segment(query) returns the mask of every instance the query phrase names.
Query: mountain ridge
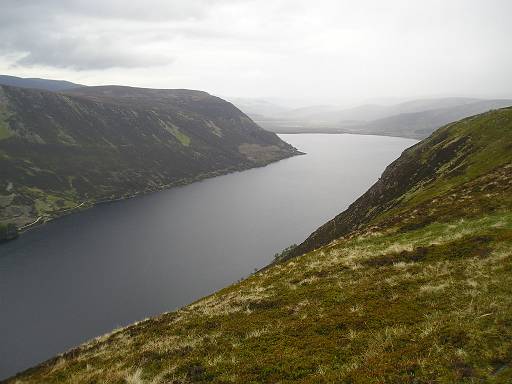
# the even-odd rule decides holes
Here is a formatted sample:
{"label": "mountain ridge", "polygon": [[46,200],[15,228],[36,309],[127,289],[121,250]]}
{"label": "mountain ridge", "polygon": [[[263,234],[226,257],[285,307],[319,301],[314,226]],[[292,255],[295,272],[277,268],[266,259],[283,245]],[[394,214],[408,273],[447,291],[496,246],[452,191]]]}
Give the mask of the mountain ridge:
{"label": "mountain ridge", "polygon": [[0,75],[0,85],[4,85],[25,88],[36,89],[56,92],[79,87],[84,87],[84,85],[78,84],[63,80],[54,80],[39,78],[23,78],[14,76],[6,75]]}

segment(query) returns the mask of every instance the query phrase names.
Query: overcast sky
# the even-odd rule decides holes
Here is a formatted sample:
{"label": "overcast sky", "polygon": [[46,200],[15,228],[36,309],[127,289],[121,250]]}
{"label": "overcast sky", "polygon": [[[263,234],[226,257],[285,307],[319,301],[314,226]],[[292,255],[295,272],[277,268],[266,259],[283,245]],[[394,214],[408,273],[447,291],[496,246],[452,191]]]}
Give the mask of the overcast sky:
{"label": "overcast sky", "polygon": [[150,0],[138,1],[116,0],[0,0],[0,73],[28,77],[58,78],[86,84],[121,84],[147,87],[200,89],[223,96],[296,98],[309,100],[313,103],[350,104],[365,100],[446,95],[461,96],[512,97],[512,0],[351,0]]}

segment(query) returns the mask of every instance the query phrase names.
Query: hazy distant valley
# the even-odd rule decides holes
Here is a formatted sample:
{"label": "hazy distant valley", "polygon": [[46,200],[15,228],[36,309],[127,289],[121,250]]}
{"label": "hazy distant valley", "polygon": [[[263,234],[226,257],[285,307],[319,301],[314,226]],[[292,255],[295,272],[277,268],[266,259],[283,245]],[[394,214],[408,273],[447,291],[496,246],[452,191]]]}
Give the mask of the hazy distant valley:
{"label": "hazy distant valley", "polygon": [[458,97],[420,99],[389,105],[368,104],[350,108],[344,108],[327,105],[293,108],[281,106],[278,101],[262,99],[232,98],[232,102],[251,117],[254,121],[267,130],[279,133],[347,133],[395,136],[422,139],[429,135],[438,128],[448,123],[491,110],[506,107],[512,105],[512,99],[482,99]]}
{"label": "hazy distant valley", "polygon": [[19,231],[71,212],[89,207],[99,202],[119,199],[166,188],[225,173],[267,164],[300,153],[266,130],[278,133],[356,133],[422,139],[442,125],[472,115],[512,104],[512,100],[486,100],[467,98],[447,98],[416,100],[392,105],[367,105],[346,109],[329,106],[316,106],[297,108],[282,107],[273,100],[236,98],[232,100],[238,109],[228,102],[200,91],[147,89],[116,86],[85,86],[66,81],[24,78],[0,75],[0,238],[7,239],[15,238]]}

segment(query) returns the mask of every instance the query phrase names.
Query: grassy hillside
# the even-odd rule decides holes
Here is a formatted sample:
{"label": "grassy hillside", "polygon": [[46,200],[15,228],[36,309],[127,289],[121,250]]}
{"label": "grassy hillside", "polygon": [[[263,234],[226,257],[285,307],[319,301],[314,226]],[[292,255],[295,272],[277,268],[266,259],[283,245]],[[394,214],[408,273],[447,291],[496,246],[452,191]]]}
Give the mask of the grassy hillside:
{"label": "grassy hillside", "polygon": [[89,87],[67,93],[55,93],[0,85],[0,223],[13,223],[20,227],[40,222],[101,201],[121,198],[193,181],[205,177],[262,165],[297,154],[296,150],[278,138],[275,134],[263,130],[231,104],[204,92],[185,90],[158,90],[123,87]]}
{"label": "grassy hillside", "polygon": [[[388,168],[379,182],[344,214],[349,224],[337,220],[322,229],[300,248],[307,252],[279,262],[240,282],[175,312],[164,314],[103,336],[11,379],[9,383],[326,383],[511,383],[512,374],[512,109],[504,109],[477,116],[443,128],[426,140],[408,150]],[[340,231],[328,229],[336,224],[344,227]]]}
{"label": "grassy hillside", "polygon": [[[480,209],[497,209],[502,206],[502,200],[487,199],[485,191],[478,192],[471,189],[476,177],[490,177],[512,159],[512,107],[467,118],[456,123],[448,125],[438,130],[428,138],[405,151],[400,158],[387,167],[379,180],[363,195],[345,211],[315,231],[304,243],[300,244],[292,254],[299,255],[324,245],[338,237],[370,225],[386,226],[396,220],[401,220],[406,228],[425,225],[441,218],[446,219],[464,214],[478,214]],[[462,197],[467,191],[470,197]]]}

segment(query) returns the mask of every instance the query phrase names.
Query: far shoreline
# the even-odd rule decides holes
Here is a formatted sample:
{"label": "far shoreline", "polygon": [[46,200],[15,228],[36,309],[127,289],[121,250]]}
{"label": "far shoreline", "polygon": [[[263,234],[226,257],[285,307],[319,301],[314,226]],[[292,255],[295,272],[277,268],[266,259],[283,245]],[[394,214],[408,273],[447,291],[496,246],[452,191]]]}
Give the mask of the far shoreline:
{"label": "far shoreline", "polygon": [[71,208],[67,208],[53,213],[46,216],[40,216],[30,223],[17,228],[17,236],[13,238],[3,240],[0,245],[14,241],[24,234],[33,229],[38,228],[46,224],[66,216],[84,211],[99,205],[119,202],[143,196],[189,185],[198,182],[217,177],[258,168],[262,168],[277,162],[307,154],[297,149],[294,152],[276,160],[249,166],[236,166],[232,167],[199,174],[193,177],[180,179],[174,182],[156,187],[151,189],[138,191],[134,194],[117,196],[107,199],[92,201],[86,200]]}

